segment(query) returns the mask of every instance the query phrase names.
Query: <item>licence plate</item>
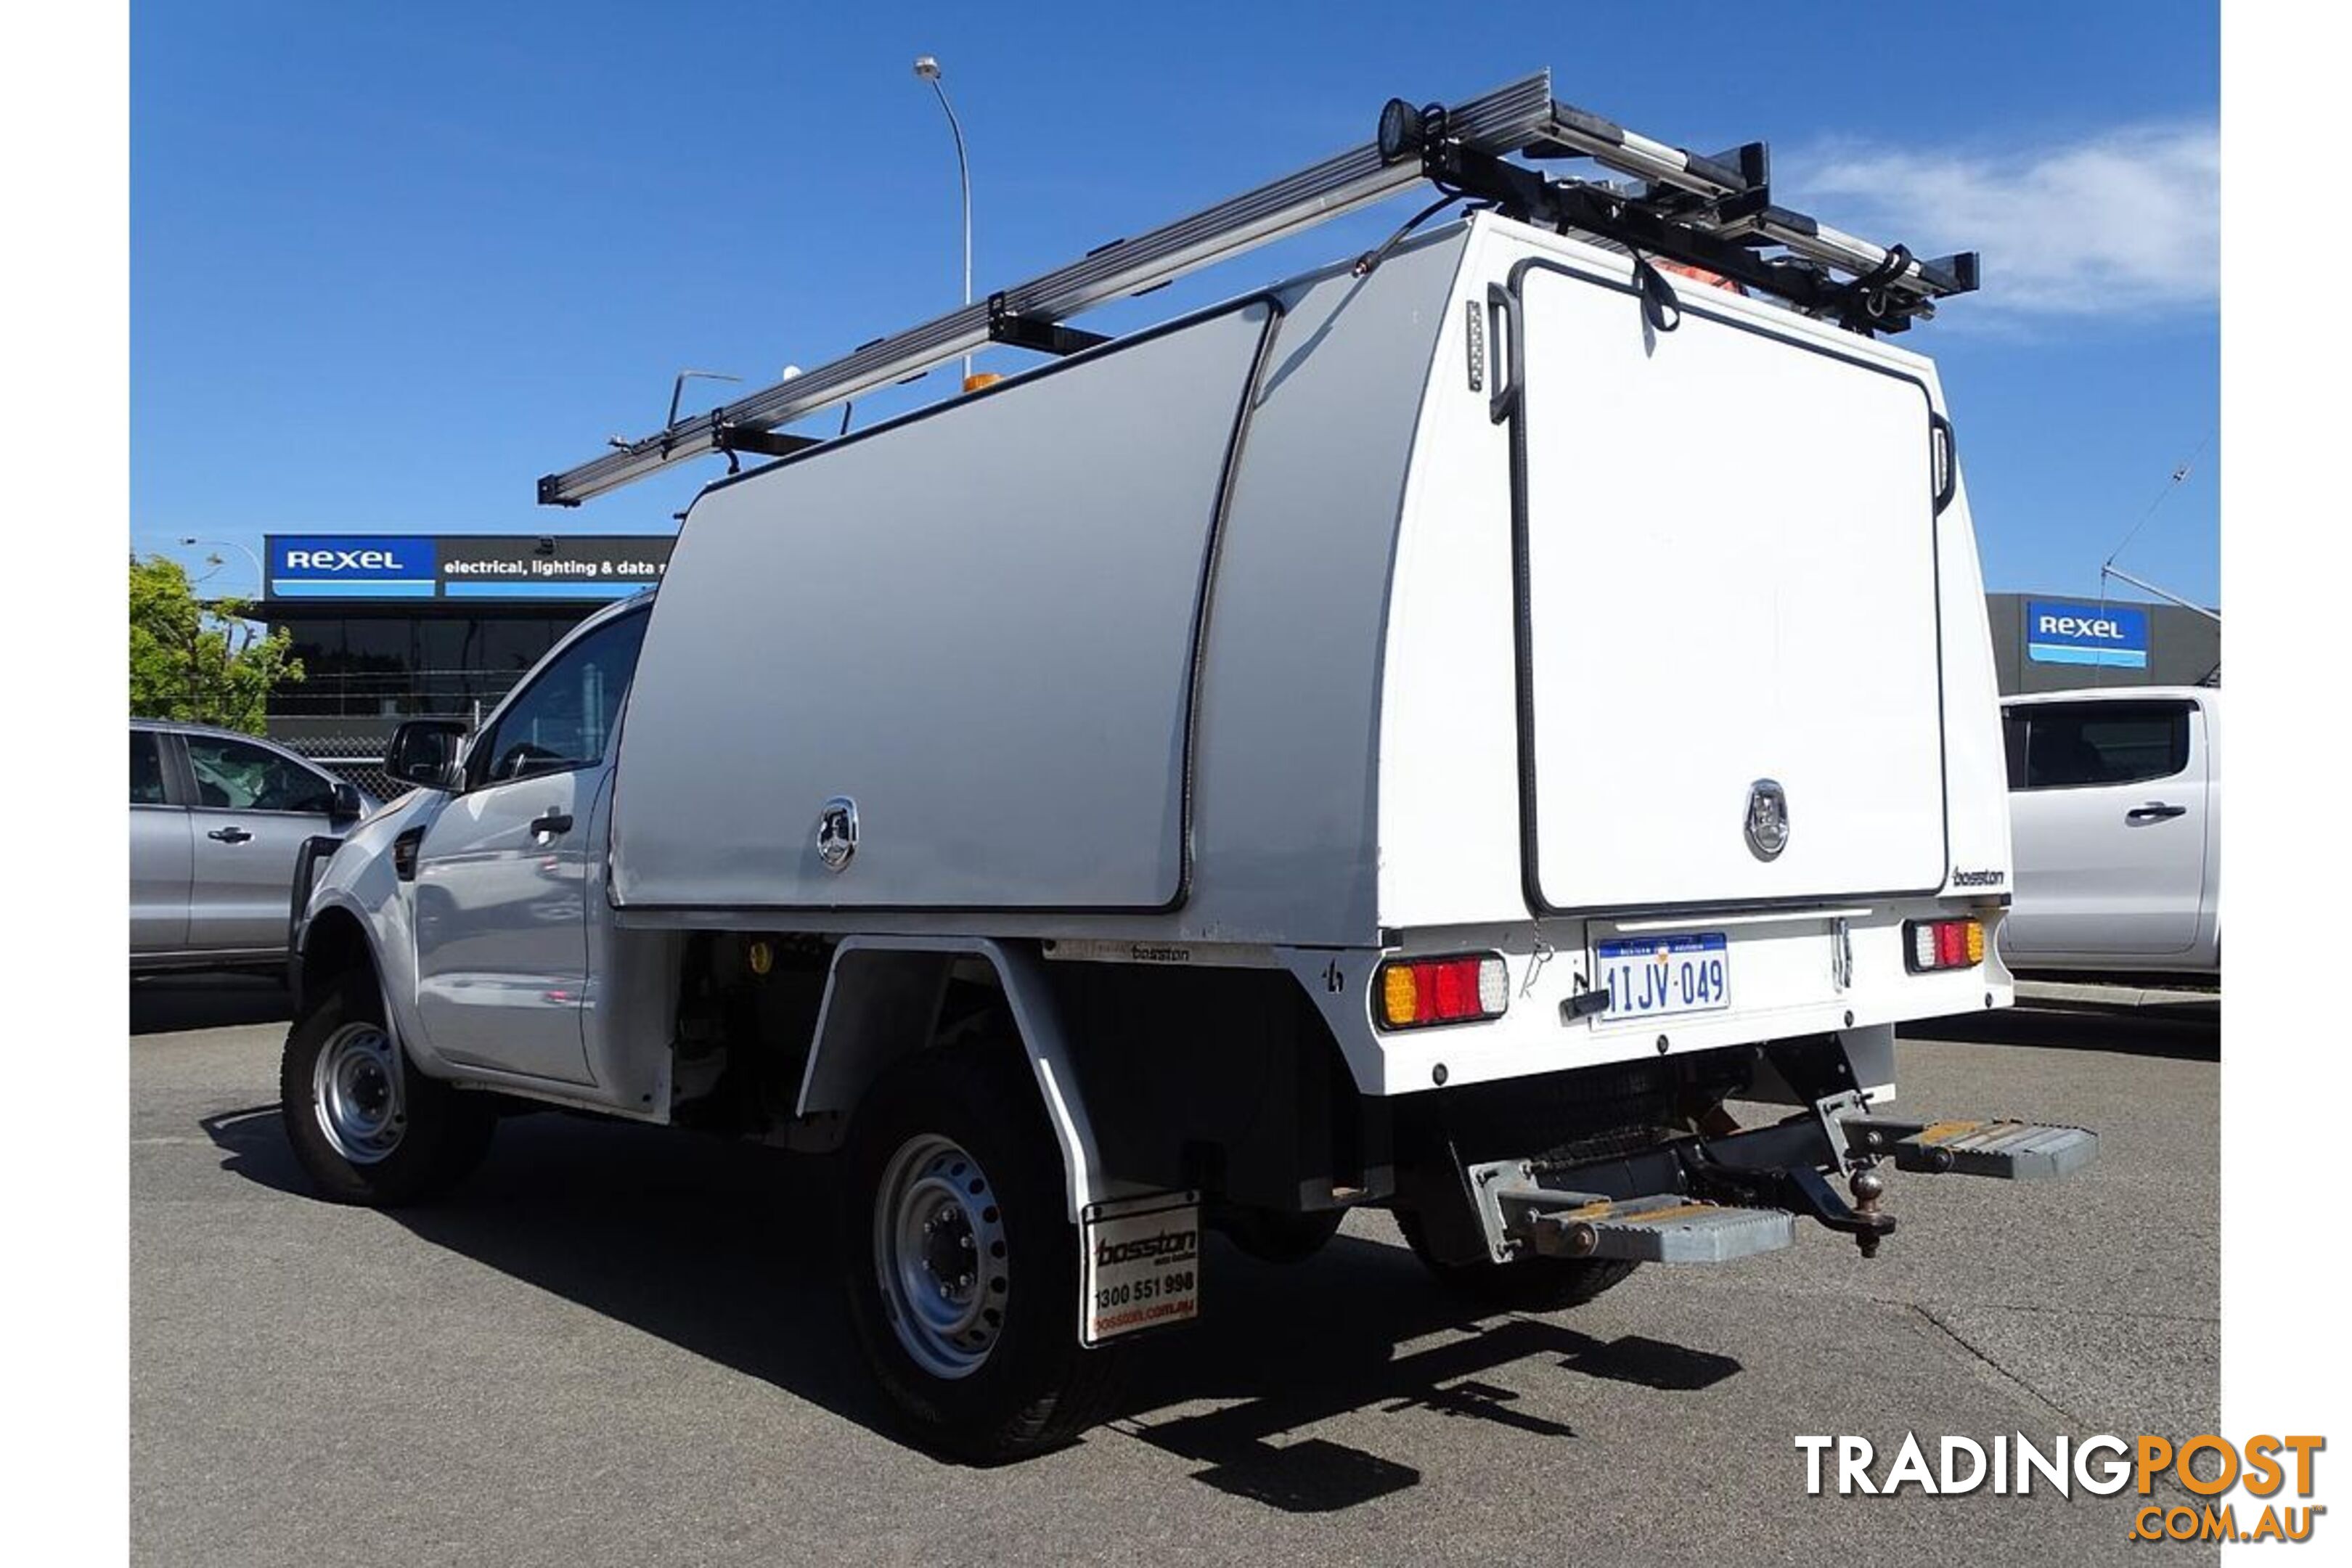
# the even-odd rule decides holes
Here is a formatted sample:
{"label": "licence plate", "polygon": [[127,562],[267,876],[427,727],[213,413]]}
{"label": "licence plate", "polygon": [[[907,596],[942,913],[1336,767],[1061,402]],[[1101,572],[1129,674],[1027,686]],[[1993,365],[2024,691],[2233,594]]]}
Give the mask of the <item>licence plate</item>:
{"label": "licence plate", "polygon": [[1730,1005],[1727,939],[1722,932],[1699,932],[1602,942],[1596,946],[1600,987],[1609,992],[1610,1004],[1599,1016],[1601,1021],[1636,1017],[1662,1016],[1724,1009]]}
{"label": "licence plate", "polygon": [[1199,1312],[1201,1243],[1197,1194],[1160,1194],[1090,1206],[1082,1226],[1081,1342],[1090,1346],[1123,1334],[1196,1318]]}

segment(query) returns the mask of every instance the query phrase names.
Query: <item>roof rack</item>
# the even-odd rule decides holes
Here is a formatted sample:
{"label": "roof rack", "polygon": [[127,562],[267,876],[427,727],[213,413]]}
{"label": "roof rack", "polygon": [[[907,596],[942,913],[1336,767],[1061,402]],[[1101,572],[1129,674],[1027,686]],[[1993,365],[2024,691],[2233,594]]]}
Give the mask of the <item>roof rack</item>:
{"label": "roof rack", "polygon": [[[1768,151],[1761,142],[1710,156],[1688,153],[1552,100],[1549,69],[1452,106],[1392,100],[1381,110],[1376,140],[1139,236],[1113,241],[1061,268],[905,331],[869,342],[843,357],[729,403],[538,481],[539,502],[570,507],[697,456],[782,456],[818,444],[819,438],[782,433],[785,425],[996,342],[1067,355],[1108,340],[1065,324],[1068,317],[1118,297],[1151,291],[1192,271],[1352,211],[1426,180],[1446,198],[1483,201],[1514,216],[1707,268],[1863,332],[1899,331],[1933,312],[1935,300],[1978,287],[1975,252],[1923,262],[1899,244],[1882,247],[1770,203]],[[1514,153],[1538,163],[1580,156],[1640,184],[1549,175],[1507,159]]]}

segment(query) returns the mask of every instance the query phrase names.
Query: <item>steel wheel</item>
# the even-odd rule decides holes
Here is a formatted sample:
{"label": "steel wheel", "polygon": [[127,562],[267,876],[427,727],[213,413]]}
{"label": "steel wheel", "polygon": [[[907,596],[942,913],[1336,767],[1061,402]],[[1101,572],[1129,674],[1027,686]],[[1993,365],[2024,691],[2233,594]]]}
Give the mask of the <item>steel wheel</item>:
{"label": "steel wheel", "polygon": [[883,1306],[900,1345],[919,1368],[939,1378],[958,1380],[984,1364],[1002,1333],[1009,1291],[1009,1273],[1003,1226],[994,1190],[976,1161],[950,1138],[920,1133],[906,1141],[892,1156],[876,1190],[873,1221],[874,1258]]}
{"label": "steel wheel", "polygon": [[320,1130],[333,1151],[353,1165],[370,1165],[384,1160],[398,1148],[407,1126],[402,1066],[391,1038],[382,1026],[371,1021],[354,1021],[339,1027],[320,1048],[313,1069],[314,1100]]}

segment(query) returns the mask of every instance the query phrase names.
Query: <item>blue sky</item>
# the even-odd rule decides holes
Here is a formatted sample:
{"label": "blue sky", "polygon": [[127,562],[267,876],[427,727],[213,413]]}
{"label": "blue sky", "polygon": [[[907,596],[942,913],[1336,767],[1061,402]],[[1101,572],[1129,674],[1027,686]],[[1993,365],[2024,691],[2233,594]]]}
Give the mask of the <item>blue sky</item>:
{"label": "blue sky", "polygon": [[[1967,7],[1223,6],[322,5],[221,2],[132,9],[131,536],[144,549],[188,533],[258,546],[263,531],[634,531],[665,527],[717,463],[627,489],[572,512],[536,508],[532,480],[660,425],[673,372],[689,364],[766,381],[955,305],[961,292],[953,154],[936,102],[908,68],[916,53],[939,55],[972,147],[977,289],[1000,287],[1367,138],[1382,100],[1461,98],[1549,63],[1560,98],[1699,150],[1769,139],[1780,197],[1841,226],[1928,253],[1981,247],[1987,286],[1909,337],[1943,367],[1990,586],[2096,594],[2100,561],[2145,518],[2118,564],[2186,595],[2219,601],[2218,21],[2213,6],[1981,4]],[[1133,325],[1359,248],[1398,220],[1386,207],[1083,320],[1097,329]],[[951,374],[860,406],[860,419],[944,393]],[[242,589],[252,569],[231,551],[220,585]],[[981,367],[1013,370],[1029,356],[997,349]]]}

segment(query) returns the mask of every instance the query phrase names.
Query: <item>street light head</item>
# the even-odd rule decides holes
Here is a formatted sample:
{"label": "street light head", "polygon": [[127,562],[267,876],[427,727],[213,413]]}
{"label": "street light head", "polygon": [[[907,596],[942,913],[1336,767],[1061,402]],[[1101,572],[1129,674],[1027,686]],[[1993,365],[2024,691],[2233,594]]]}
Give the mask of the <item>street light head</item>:
{"label": "street light head", "polygon": [[917,57],[913,63],[913,72],[919,79],[934,81],[940,78],[941,72],[938,60],[933,56],[924,55]]}

